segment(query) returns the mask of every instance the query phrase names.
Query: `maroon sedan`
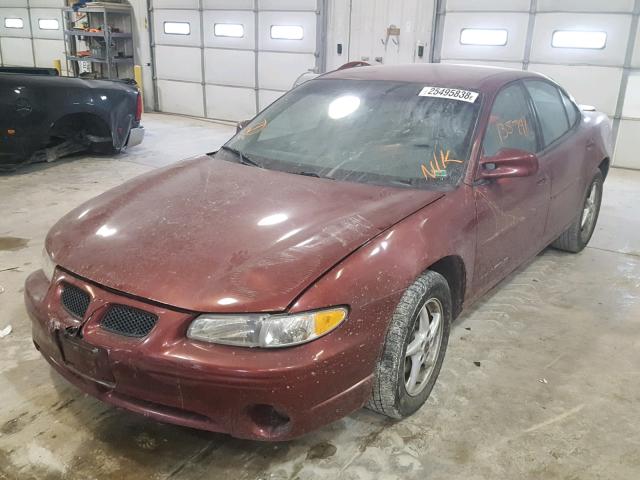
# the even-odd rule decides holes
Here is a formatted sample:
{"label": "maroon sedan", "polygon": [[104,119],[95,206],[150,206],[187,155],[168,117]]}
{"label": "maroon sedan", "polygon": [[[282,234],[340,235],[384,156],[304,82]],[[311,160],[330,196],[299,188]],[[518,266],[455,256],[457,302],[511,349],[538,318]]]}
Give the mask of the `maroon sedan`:
{"label": "maroon sedan", "polygon": [[452,322],[466,306],[549,245],[571,252],[583,250],[594,230],[610,156],[610,124],[605,115],[580,110],[563,88],[535,73],[490,68],[436,65],[362,67],[331,73],[301,85],[264,110],[219,151],[140,176],[80,206],[58,222],[47,236],[43,267],[27,279],[25,294],[35,345],[58,372],[82,390],[109,403],[163,421],[255,439],[284,441],[340,418],[364,406],[394,418],[406,417],[421,407],[432,390],[443,361]]}

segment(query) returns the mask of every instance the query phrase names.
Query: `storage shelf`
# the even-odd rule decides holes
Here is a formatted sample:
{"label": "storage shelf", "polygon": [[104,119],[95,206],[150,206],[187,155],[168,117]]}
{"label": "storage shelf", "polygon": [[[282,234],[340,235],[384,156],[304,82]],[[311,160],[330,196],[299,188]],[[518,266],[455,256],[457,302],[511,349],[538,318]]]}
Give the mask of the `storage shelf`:
{"label": "storage shelf", "polygon": [[[86,57],[71,56],[67,56],[67,59],[71,61],[83,61],[95,63],[99,63],[106,64],[108,63],[107,59],[88,56]],[[133,63],[133,58],[125,58],[113,57],[112,62],[116,64]]]}
{"label": "storage shelf", "polygon": [[[65,30],[65,34],[70,36],[87,37],[99,37],[104,38],[106,33],[102,31],[100,32],[92,32],[80,30]],[[115,38],[132,39],[132,33],[115,32],[110,33],[111,38]]]}

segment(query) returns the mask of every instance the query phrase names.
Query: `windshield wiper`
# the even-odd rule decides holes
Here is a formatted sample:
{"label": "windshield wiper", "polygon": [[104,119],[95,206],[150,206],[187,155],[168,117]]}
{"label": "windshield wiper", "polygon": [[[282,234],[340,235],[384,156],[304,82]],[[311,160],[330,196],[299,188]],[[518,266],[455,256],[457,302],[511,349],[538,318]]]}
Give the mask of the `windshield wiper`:
{"label": "windshield wiper", "polygon": [[260,168],[265,168],[261,164],[252,159],[245,154],[238,150],[231,147],[226,146],[222,146],[220,149],[228,151],[239,157],[240,163]]}
{"label": "windshield wiper", "polygon": [[327,176],[324,176],[314,172],[309,172],[302,171],[298,172],[290,172],[297,175],[309,176],[310,177],[327,179],[331,180],[335,180],[335,178]]}

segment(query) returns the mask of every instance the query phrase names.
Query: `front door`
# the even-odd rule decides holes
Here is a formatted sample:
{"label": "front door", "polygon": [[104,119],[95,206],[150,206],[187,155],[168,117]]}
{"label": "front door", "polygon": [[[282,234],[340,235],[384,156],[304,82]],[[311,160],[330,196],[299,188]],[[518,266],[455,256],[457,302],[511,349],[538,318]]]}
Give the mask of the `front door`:
{"label": "front door", "polygon": [[[542,166],[537,174],[528,177],[496,179],[477,183],[474,187],[478,224],[477,229],[476,260],[474,275],[474,290],[484,292],[493,286],[541,248],[549,201],[550,183],[546,169]],[[496,96],[483,142],[483,157],[495,156],[502,148],[512,148],[534,153],[538,150],[536,123],[527,95],[521,84],[517,82],[507,86]]]}

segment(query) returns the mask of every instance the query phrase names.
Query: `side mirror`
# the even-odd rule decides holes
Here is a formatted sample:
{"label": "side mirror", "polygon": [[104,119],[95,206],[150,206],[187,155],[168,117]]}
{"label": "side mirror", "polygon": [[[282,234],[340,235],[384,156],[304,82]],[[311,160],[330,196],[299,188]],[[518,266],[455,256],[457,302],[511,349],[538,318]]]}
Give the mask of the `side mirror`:
{"label": "side mirror", "polygon": [[238,133],[245,127],[249,124],[251,120],[245,120],[237,123],[236,128],[236,133]]}
{"label": "side mirror", "polygon": [[539,168],[538,159],[536,155],[522,150],[509,148],[507,149],[502,149],[495,155],[491,157],[482,157],[480,161],[480,169],[477,177],[483,179],[494,179],[516,177],[527,177],[536,174]]}

